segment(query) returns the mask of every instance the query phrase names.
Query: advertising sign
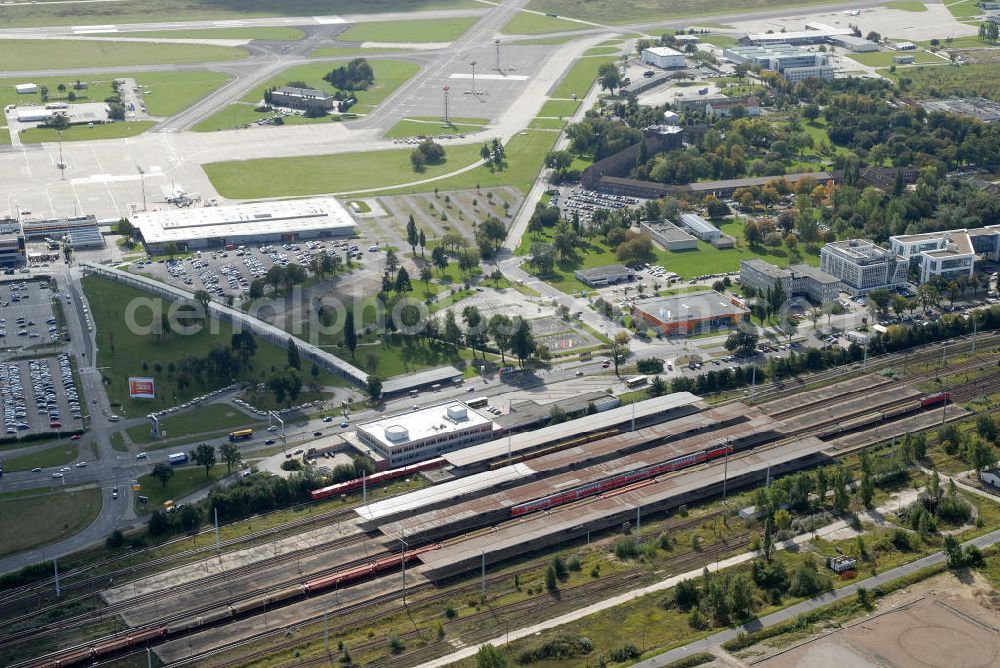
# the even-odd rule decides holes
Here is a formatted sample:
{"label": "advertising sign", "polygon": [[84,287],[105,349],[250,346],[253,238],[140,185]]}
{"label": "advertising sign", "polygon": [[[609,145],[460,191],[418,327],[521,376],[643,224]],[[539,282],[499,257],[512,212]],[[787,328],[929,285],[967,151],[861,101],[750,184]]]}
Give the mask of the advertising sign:
{"label": "advertising sign", "polygon": [[154,379],[146,377],[129,377],[128,380],[130,398],[142,398],[155,399],[155,394]]}

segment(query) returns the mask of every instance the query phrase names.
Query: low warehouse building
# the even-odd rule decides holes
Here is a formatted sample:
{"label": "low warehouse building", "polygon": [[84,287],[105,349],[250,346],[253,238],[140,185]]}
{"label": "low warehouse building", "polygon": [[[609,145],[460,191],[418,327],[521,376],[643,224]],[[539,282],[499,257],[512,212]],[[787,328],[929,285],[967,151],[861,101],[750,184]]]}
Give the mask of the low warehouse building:
{"label": "low warehouse building", "polygon": [[681,336],[734,327],[749,318],[749,310],[737,301],[729,298],[713,289],[696,292],[649,299],[635,302],[631,309],[632,317],[641,321],[647,326],[666,336]]}
{"label": "low warehouse building", "polygon": [[621,264],[603,266],[578,270],[574,272],[574,276],[583,283],[591,287],[600,287],[626,281],[630,281],[635,278],[635,274],[633,270]]}
{"label": "low warehouse building", "polygon": [[286,243],[303,239],[338,236],[343,237],[353,236],[357,225],[346,209],[336,199],[328,197],[211,207],[155,210],[137,213],[131,220],[140,232],[148,250],[152,253],[162,252],[167,245],[173,243],[181,250],[199,248],[223,247],[228,244],[245,244],[279,242]]}
{"label": "low warehouse building", "polygon": [[640,229],[650,236],[652,240],[666,250],[672,251],[693,250],[697,248],[697,239],[668,220],[659,220],[657,221],[645,221],[640,223]]}
{"label": "low warehouse building", "polygon": [[38,88],[36,84],[32,83],[26,83],[22,84],[15,84],[15,90],[17,94],[34,94],[38,92]]}
{"label": "low warehouse building", "polygon": [[447,452],[491,440],[494,430],[494,422],[490,419],[460,402],[429,407],[419,410],[378,419],[359,425],[357,429],[357,438],[363,445],[371,448],[388,462],[389,467],[404,466],[435,457]]}
{"label": "low warehouse building", "polygon": [[669,47],[651,47],[643,50],[642,55],[642,60],[643,64],[656,66],[663,69],[680,68],[685,67],[684,54],[676,50]]}

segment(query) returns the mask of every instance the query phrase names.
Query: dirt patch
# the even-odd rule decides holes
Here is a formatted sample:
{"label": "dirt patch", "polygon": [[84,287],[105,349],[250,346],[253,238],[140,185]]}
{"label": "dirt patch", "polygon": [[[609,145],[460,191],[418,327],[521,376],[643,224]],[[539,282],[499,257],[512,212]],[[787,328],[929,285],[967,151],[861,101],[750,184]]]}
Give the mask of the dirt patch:
{"label": "dirt patch", "polygon": [[771,651],[763,645],[754,646],[746,655],[762,657],[748,661],[752,665],[770,668],[824,668],[828,666],[855,668],[872,668],[885,666],[943,668],[958,666],[980,668],[999,665],[1000,645],[996,640],[1000,629],[1000,615],[997,611],[998,598],[991,584],[979,573],[959,574],[945,573],[880,600],[877,609],[869,616],[851,621],[840,628],[805,641],[765,658]]}

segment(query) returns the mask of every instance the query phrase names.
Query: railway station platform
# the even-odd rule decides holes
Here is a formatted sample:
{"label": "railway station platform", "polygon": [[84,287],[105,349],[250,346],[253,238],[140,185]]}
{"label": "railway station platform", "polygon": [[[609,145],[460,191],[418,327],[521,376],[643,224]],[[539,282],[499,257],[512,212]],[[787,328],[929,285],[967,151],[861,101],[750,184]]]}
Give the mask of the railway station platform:
{"label": "railway station platform", "polygon": [[859,392],[870,392],[893,382],[891,378],[875,375],[867,375],[850,379],[812,390],[793,394],[789,396],[761,403],[756,406],[768,415],[777,416],[785,412],[818,406],[844,396]]}
{"label": "railway station platform", "polygon": [[854,398],[828,405],[825,401],[817,407],[802,413],[782,418],[777,429],[786,436],[800,433],[804,430],[828,423],[847,420],[853,417],[878,411],[882,408],[909,399],[917,399],[922,393],[907,386],[895,384],[889,388],[861,394]]}

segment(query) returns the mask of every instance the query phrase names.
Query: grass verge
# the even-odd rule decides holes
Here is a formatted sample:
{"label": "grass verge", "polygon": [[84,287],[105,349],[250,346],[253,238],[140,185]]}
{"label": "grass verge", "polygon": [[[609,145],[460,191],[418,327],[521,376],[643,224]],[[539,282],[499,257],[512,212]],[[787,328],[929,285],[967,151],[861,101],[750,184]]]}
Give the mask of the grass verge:
{"label": "grass verge", "polygon": [[339,41],[354,42],[450,42],[462,35],[479,19],[475,17],[462,17],[424,20],[356,23],[336,37]]}
{"label": "grass verge", "polygon": [[6,555],[41,546],[71,536],[91,524],[102,508],[100,489],[85,489],[76,491],[60,492],[27,498],[8,498],[0,500],[0,555]]}
{"label": "grass verge", "polygon": [[202,63],[234,60],[247,57],[249,52],[241,48],[222,47],[199,44],[175,44],[58,40],[0,40],[0,61],[6,71],[61,69],[69,64],[73,67],[103,67],[195,63]]}

